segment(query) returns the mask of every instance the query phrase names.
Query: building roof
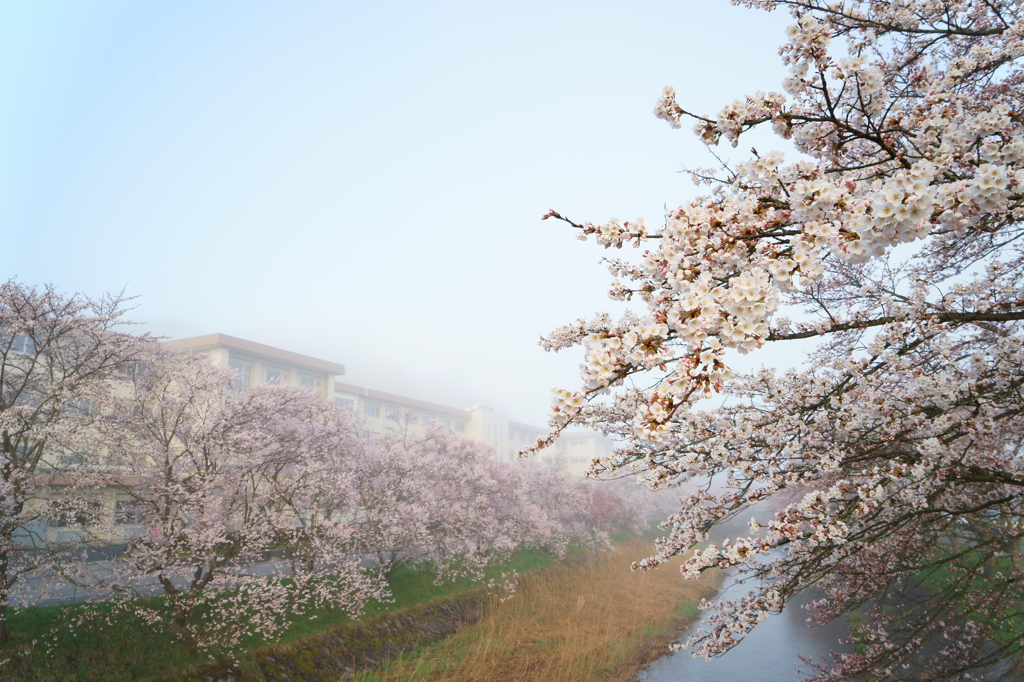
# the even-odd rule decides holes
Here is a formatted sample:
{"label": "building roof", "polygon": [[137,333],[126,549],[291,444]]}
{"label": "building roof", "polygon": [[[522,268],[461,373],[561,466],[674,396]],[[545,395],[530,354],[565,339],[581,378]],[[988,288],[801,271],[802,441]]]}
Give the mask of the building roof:
{"label": "building roof", "polygon": [[218,346],[223,346],[266,358],[290,363],[318,370],[341,375],[345,374],[345,367],[339,364],[284,350],[223,334],[218,333],[203,336],[180,339],[164,342],[160,345],[171,350],[189,350],[202,351]]}
{"label": "building roof", "polygon": [[336,382],[335,390],[379,400],[416,408],[438,412],[467,419],[471,418],[471,412],[425,401],[348,384]]}
{"label": "building roof", "polygon": [[510,420],[508,423],[509,427],[525,431],[532,431],[546,434],[551,430],[547,427],[541,427],[515,422]]}
{"label": "building roof", "polygon": [[336,391],[340,391],[356,395],[365,396],[367,389],[363,387],[340,382],[336,382],[334,387]]}

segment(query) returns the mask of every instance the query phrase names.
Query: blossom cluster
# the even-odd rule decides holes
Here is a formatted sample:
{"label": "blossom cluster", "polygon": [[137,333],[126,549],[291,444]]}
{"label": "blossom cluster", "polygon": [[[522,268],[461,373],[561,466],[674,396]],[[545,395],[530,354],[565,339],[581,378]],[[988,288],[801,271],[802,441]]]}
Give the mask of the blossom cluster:
{"label": "blossom cluster", "polygon": [[[216,367],[205,354],[179,355],[155,349],[140,341],[128,343],[130,358],[110,380],[111,391],[92,390],[97,400],[87,421],[78,409],[58,409],[63,425],[46,433],[64,433],[63,445],[74,445],[75,460],[43,477],[12,466],[0,480],[0,524],[58,521],[70,539],[49,551],[20,552],[3,566],[8,587],[31,570],[49,577],[35,597],[45,598],[48,589],[74,584],[103,606],[70,611],[68,624],[79,629],[98,627],[128,613],[150,627],[167,631],[192,650],[231,650],[250,637],[274,638],[291,619],[328,607],[358,618],[369,600],[389,601],[388,579],[401,567],[432,571],[439,582],[461,577],[484,580],[486,569],[523,547],[537,547],[561,558],[570,542],[602,548],[614,530],[645,528],[654,508],[632,495],[570,477],[558,468],[534,462],[499,462],[489,448],[441,428],[371,435],[356,414],[300,387],[260,384],[237,389],[235,371]],[[69,551],[117,535],[126,543],[116,562],[85,562]],[[98,498],[114,490],[119,501],[115,514],[98,511]],[[21,408],[4,433],[34,426]],[[4,363],[7,377],[26,361],[24,351]],[[250,570],[272,553],[276,558],[261,575]],[[515,575],[504,575],[499,586],[511,595]],[[0,536],[0,552],[13,550],[13,538]],[[11,465],[12,455],[0,451],[0,465]],[[9,589],[3,590],[3,604],[11,603]]]}
{"label": "blossom cluster", "polygon": [[[1021,245],[1024,192],[1017,176],[1024,158],[1022,7],[1008,0],[980,4],[961,0],[826,3],[815,0],[739,0],[737,4],[765,9],[789,8],[795,17],[779,53],[789,70],[781,90],[740,98],[711,117],[690,113],[666,87],[654,112],[676,129],[691,118],[702,141],[737,145],[745,131],[767,124],[798,151],[789,162],[781,152],[757,153],[715,178],[704,170],[694,179],[713,183],[712,192],[667,212],[663,229],[645,232],[645,247],[635,258],[611,261],[613,299],[639,301],[647,309],[614,322],[605,315],[558,329],[542,342],[552,351],[579,345],[583,358],[580,389],[565,391],[550,424],[556,433],[573,422],[615,434],[626,443],[614,455],[594,465],[593,476],[627,470],[654,488],[701,480],[708,489],[690,495],[666,523],[670,533],[638,568],[650,568],[686,551],[746,508],[761,510],[747,537],[712,542],[683,562],[685,576],[713,568],[738,567],[763,581],[749,597],[725,602],[692,643],[699,655],[715,656],[735,645],[760,621],[809,584],[829,588],[816,607],[821,621],[895,595],[931,560],[948,572],[929,606],[911,606],[897,623],[877,609],[863,631],[864,652],[817,669],[822,679],[893,678],[943,635],[935,623],[964,636],[934,667],[962,672],[985,663],[974,613],[988,613],[994,622],[1018,616],[1008,604],[1021,599],[1020,506],[1024,501],[1022,380],[1024,373],[1024,250]],[[820,343],[801,369],[735,374],[729,355],[814,338]],[[988,557],[988,568],[951,549],[959,546]],[[714,410],[699,401],[717,394],[723,398]],[[585,236],[595,232],[552,212]]]}

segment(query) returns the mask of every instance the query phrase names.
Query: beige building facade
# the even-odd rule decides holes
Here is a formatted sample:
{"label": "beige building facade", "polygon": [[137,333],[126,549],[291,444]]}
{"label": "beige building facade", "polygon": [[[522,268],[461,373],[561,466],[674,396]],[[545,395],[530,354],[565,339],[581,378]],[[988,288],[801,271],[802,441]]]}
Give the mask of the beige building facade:
{"label": "beige building facade", "polygon": [[215,366],[234,369],[238,372],[237,387],[242,388],[251,384],[268,383],[297,386],[315,391],[324,398],[329,400],[333,398],[336,378],[345,374],[345,366],[219,333],[165,342],[161,346],[172,351],[202,353],[209,356]]}
{"label": "beige building facade", "polygon": [[[239,389],[252,384],[269,383],[307,388],[362,417],[371,433],[384,433],[408,428],[416,432],[439,427],[492,448],[496,460],[514,462],[519,453],[547,434],[547,428],[514,421],[486,406],[478,405],[461,409],[345,383],[339,380],[346,373],[343,365],[219,333],[164,342],[161,346],[174,352],[206,354],[219,367],[234,369],[239,374],[236,385]],[[550,465],[560,467],[575,475],[586,471],[593,457],[611,454],[613,445],[610,440],[594,433],[578,432],[565,435],[552,447],[538,453],[540,460]],[[130,497],[115,489],[96,490],[92,502],[94,512],[109,520],[99,542],[120,544],[132,535],[145,530],[136,524],[129,510]],[[69,518],[67,524],[54,523],[38,533],[48,544],[72,539],[81,532],[81,522]],[[54,490],[59,498],[59,485]]]}
{"label": "beige building facade", "polygon": [[[513,461],[521,450],[531,446],[548,432],[546,428],[516,422],[486,406],[478,405],[462,409],[345,383],[339,379],[346,373],[343,365],[219,333],[165,342],[162,346],[177,352],[205,353],[216,366],[235,369],[239,373],[238,386],[243,387],[255,383],[276,383],[309,388],[339,406],[350,409],[363,418],[371,432],[378,433],[407,428],[417,431],[440,426],[464,437],[493,447],[496,458],[502,461]],[[554,452],[542,453],[542,458],[554,462]]]}
{"label": "beige building facade", "polygon": [[577,431],[575,432],[564,432],[555,444],[555,457],[558,465],[564,467],[569,474],[581,476],[587,471],[592,461],[596,458],[602,458],[611,456],[615,446],[614,442],[609,438],[593,432]]}

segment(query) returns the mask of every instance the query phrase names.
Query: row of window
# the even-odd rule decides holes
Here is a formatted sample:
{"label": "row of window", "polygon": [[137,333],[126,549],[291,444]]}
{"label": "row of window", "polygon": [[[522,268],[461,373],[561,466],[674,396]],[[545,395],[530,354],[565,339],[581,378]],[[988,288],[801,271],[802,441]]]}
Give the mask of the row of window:
{"label": "row of window", "polygon": [[83,416],[92,416],[95,412],[95,401],[87,398],[82,398],[64,405],[64,412],[67,414]]}
{"label": "row of window", "polygon": [[[536,432],[532,434],[523,430],[510,427],[508,429],[508,440],[513,441],[517,441],[524,444],[532,441],[542,435]],[[499,425],[488,425],[488,438],[498,440],[504,440],[505,431],[503,426]]]}
{"label": "row of window", "polygon": [[[453,422],[449,417],[441,416],[436,416],[426,413],[421,414],[414,411],[404,411],[404,419],[409,424],[418,424],[422,418],[423,425],[431,425],[436,424],[448,429],[453,429],[458,432],[464,432],[466,423],[458,419]],[[363,406],[363,412],[366,417],[377,420],[381,415],[381,405],[364,401]],[[403,409],[394,406],[386,405],[383,410],[385,419],[396,422],[403,417]],[[336,406],[355,410],[355,400],[346,398],[336,397],[334,401]]]}
{"label": "row of window", "polygon": [[[240,390],[250,384],[252,380],[252,363],[230,358],[228,366],[238,372],[238,376],[233,386],[235,390]],[[272,384],[287,384],[290,376],[288,371],[277,367],[265,367],[265,383]],[[313,391],[316,387],[316,380],[312,377],[300,375],[300,386]]]}
{"label": "row of window", "polygon": [[521,443],[525,443],[529,440],[534,440],[527,432],[510,428],[509,431],[509,440],[515,441],[517,440]]}
{"label": "row of window", "polygon": [[[80,528],[95,524],[102,513],[102,503],[98,501],[89,501],[85,509],[79,508],[72,511],[60,511],[49,518],[47,524],[48,528]],[[132,500],[116,500],[114,509],[113,518],[114,525],[135,525],[139,524],[140,516]],[[55,509],[60,503],[55,501],[50,503]]]}

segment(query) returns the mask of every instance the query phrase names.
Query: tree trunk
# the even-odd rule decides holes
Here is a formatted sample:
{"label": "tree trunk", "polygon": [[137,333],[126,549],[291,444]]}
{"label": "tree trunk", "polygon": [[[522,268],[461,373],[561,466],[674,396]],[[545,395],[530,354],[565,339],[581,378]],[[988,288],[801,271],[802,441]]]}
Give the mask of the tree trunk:
{"label": "tree trunk", "polygon": [[7,623],[7,595],[2,595],[0,598],[0,645],[6,644],[9,638],[9,631]]}
{"label": "tree trunk", "polygon": [[170,598],[174,599],[174,627],[182,643],[189,652],[194,654],[199,651],[198,642],[192,628],[195,604],[190,595],[180,592]]}
{"label": "tree trunk", "polygon": [[982,569],[982,575],[986,578],[992,578],[998,570],[998,565],[996,556],[994,554],[988,556],[984,561]]}
{"label": "tree trunk", "polygon": [[8,572],[9,564],[9,550],[0,551],[0,587],[0,619],[0,645],[7,643],[9,638],[8,620],[7,616],[9,596]]}

